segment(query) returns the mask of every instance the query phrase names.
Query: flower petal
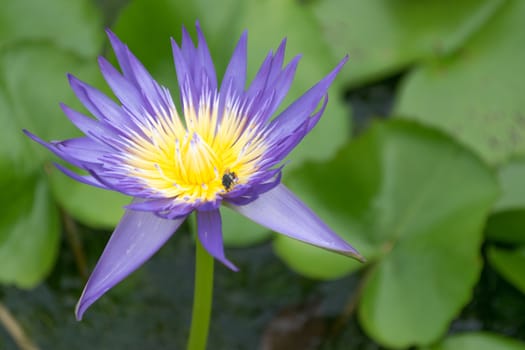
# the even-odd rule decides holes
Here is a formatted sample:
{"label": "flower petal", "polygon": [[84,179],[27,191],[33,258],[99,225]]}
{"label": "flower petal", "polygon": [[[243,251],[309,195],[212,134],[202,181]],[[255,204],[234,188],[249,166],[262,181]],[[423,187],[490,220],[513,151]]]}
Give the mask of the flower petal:
{"label": "flower petal", "polygon": [[169,220],[159,218],[155,214],[147,212],[138,212],[127,210],[123,217],[113,233],[92,273],[76,306],[76,316],[79,321],[88,307],[110,289],[138,268],[156,252],[173,234],[185,219]]}
{"label": "flower petal", "polygon": [[108,124],[93,119],[77,111],[62,103],[61,102],[60,106],[66,115],[74,125],[86,135],[92,139],[104,145],[113,146],[116,144],[115,140],[118,139],[118,130]]}
{"label": "flower petal", "polygon": [[199,22],[197,22],[196,27],[198,38],[197,57],[193,57],[193,59],[197,58],[195,62],[197,64],[193,71],[195,71],[194,80],[198,82],[202,79],[201,84],[199,87],[201,91],[205,90],[204,85],[205,81],[201,77],[202,72],[204,72],[207,79],[208,87],[210,91],[217,90],[217,81],[215,69],[211,55],[209,50],[203,33],[202,32]]}
{"label": "flower petal", "polygon": [[260,195],[258,199],[246,205],[238,206],[229,203],[228,206],[250,219],[272,230],[303,242],[353,257],[364,262],[364,258],[351,246],[338,236],[289,190],[284,185],[280,184],[271,190]]}
{"label": "flower petal", "polygon": [[246,97],[250,99],[253,98],[262,91],[264,91],[272,87],[273,80],[278,76],[281,71],[282,65],[283,64],[286,46],[286,39],[284,39],[279,46],[275,54],[271,52],[266,57],[255,76],[251,83],[247,91]]}
{"label": "flower petal", "polygon": [[[171,43],[174,62],[179,88],[180,99],[183,105],[183,108],[187,108],[188,105],[193,106],[197,106],[196,96],[198,95],[195,90],[194,83],[191,77],[191,73],[190,68],[185,59],[184,54],[182,50],[173,38],[171,38]],[[191,42],[190,38],[185,40],[190,40],[190,44]]]}
{"label": "flower petal", "polygon": [[237,45],[231,58],[223,78],[221,85],[220,91],[226,90],[227,84],[231,84],[234,91],[240,94],[244,91],[246,81],[247,59],[247,32],[244,32],[241,37]]}
{"label": "flower petal", "polygon": [[197,211],[197,224],[199,240],[208,253],[221,262],[229,268],[238,272],[238,268],[225,257],[222,234],[222,225],[220,213],[218,209],[207,211]]}
{"label": "flower petal", "polygon": [[[128,53],[129,51],[128,47],[110,30],[106,28],[106,33],[109,39],[114,52],[120,67],[124,76],[128,79],[135,79],[133,72],[130,65]],[[138,84],[136,80],[134,82]]]}
{"label": "flower petal", "polygon": [[118,72],[105,58],[101,56],[98,61],[101,72],[104,78],[110,87],[114,94],[124,106],[130,110],[135,116],[144,116],[147,106],[140,92],[137,87]]}
{"label": "flower petal", "polygon": [[343,65],[349,60],[347,55],[327,76],[311,88],[279,115],[271,122],[270,127],[273,131],[273,138],[277,140],[285,138],[288,135],[292,133],[306,121],[316,109],[323,97],[325,96],[328,89]]}
{"label": "flower petal", "polygon": [[54,166],[63,173],[67,176],[81,183],[108,190],[113,190],[113,187],[110,187],[103,183],[102,183],[95,178],[91,175],[82,175],[78,174],[71,170],[57,163],[54,163]]}
{"label": "flower petal", "polygon": [[178,201],[171,198],[158,198],[156,199],[148,199],[141,201],[136,201],[131,204],[126,206],[127,209],[138,211],[142,211],[155,212],[157,216],[163,218],[172,220],[181,218],[185,217],[191,213],[194,209],[194,205],[185,201]]}
{"label": "flower petal", "polygon": [[[129,49],[126,45],[122,43],[116,35],[108,29],[107,33],[125,79],[129,80],[134,85],[140,88],[140,90],[144,95],[151,109],[158,114],[162,114],[167,115],[173,105],[171,97],[168,90],[164,88],[155,81],[143,65]],[[157,110],[159,108],[162,110]]]}
{"label": "flower petal", "polygon": [[71,87],[77,97],[88,110],[92,114],[99,120],[121,129],[129,124],[127,121],[129,118],[123,110],[112,100],[100,91],[70,74],[69,73],[68,78]]}

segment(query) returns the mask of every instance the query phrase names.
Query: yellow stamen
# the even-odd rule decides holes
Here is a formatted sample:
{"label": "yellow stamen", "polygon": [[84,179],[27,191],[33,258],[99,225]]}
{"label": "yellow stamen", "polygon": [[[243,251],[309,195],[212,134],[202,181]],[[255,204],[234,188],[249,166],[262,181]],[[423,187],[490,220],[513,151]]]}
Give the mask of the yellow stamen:
{"label": "yellow stamen", "polygon": [[217,96],[206,95],[196,110],[190,106],[185,108],[185,127],[174,109],[169,116],[157,116],[151,119],[150,124],[140,128],[146,137],[137,135],[130,145],[128,163],[130,174],[142,180],[146,186],[167,198],[179,198],[191,201],[213,201],[218,196],[231,190],[238,184],[246,183],[257,168],[257,162],[267,148],[261,133],[261,129],[253,125],[247,125],[248,121],[240,112],[240,105],[234,101],[227,103],[221,119],[219,119]]}

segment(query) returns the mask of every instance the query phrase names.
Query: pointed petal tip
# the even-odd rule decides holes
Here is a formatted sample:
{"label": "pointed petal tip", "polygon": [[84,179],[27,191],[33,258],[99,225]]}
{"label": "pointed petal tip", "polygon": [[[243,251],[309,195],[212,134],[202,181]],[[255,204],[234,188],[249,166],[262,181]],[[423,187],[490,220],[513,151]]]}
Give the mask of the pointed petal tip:
{"label": "pointed petal tip", "polygon": [[238,272],[239,270],[239,268],[226,258],[221,259],[217,258],[220,262],[226,266],[226,267],[235,272]]}
{"label": "pointed petal tip", "polygon": [[88,307],[92,304],[92,302],[88,303],[88,300],[86,300],[82,297],[84,297],[84,293],[80,298],[76,305],[75,310],[75,317],[77,321],[82,321],[83,316]]}
{"label": "pointed petal tip", "polygon": [[185,25],[182,25],[181,27],[181,31],[183,35],[189,35],[189,33]]}
{"label": "pointed petal tip", "polygon": [[197,211],[197,216],[198,238],[205,250],[213,257],[230,269],[236,272],[239,270],[225,255],[222,234],[222,224],[219,209],[208,211]]}
{"label": "pointed petal tip", "polygon": [[22,132],[28,137],[32,140],[44,146],[44,147],[48,147],[49,145],[50,144],[46,142],[37,136],[26,129],[22,129]]}
{"label": "pointed petal tip", "polygon": [[118,47],[127,48],[127,47],[120,39],[110,28],[106,28],[105,31],[108,38],[111,44],[114,49],[118,49]]}
{"label": "pointed petal tip", "polygon": [[351,250],[343,251],[338,252],[353,259],[354,259],[362,263],[366,263],[367,261],[367,259],[356,250],[352,247],[351,246]]}
{"label": "pointed petal tip", "polygon": [[75,84],[78,80],[73,74],[69,73],[66,74],[69,84],[70,82],[70,86],[71,85]]}
{"label": "pointed petal tip", "polygon": [[87,309],[104,294],[145,263],[152,255],[158,251],[175,232],[185,219],[167,220],[159,217],[149,212],[137,212],[127,210],[111,236],[89,279],[77,304],[75,312],[76,317],[79,321]]}
{"label": "pointed petal tip", "polygon": [[83,316],[87,310],[94,302],[98,300],[100,296],[106,292],[106,291],[97,296],[97,295],[86,296],[86,290],[84,290],[75,307],[75,317],[77,321],[82,321],[83,317]]}
{"label": "pointed petal tip", "polygon": [[243,42],[243,43],[247,42],[248,35],[248,31],[246,28],[242,33],[240,37],[239,42]]}
{"label": "pointed petal tip", "polygon": [[106,28],[105,31],[106,34],[110,40],[110,41],[114,39],[115,39],[119,40],[118,39],[116,35],[110,28]]}
{"label": "pointed petal tip", "polygon": [[349,56],[348,54],[343,57],[343,58],[337,65],[332,72],[336,74],[340,71],[345,64],[349,61]]}
{"label": "pointed petal tip", "polygon": [[176,40],[172,37],[170,37],[171,47],[172,45],[172,50],[174,57],[178,57],[180,54],[181,49],[178,44]]}
{"label": "pointed petal tip", "polygon": [[107,70],[114,67],[112,65],[105,57],[101,56],[98,56],[97,61],[101,70],[103,71]]}
{"label": "pointed petal tip", "polygon": [[245,205],[238,206],[229,203],[228,206],[242,215],[274,231],[311,245],[354,258],[359,261],[365,262],[366,260],[357,250],[336,234],[310,209],[281,183],[272,189],[260,195],[258,199]]}
{"label": "pointed petal tip", "polygon": [[204,35],[202,31],[202,28],[200,23],[198,19],[195,24],[196,30],[199,37],[203,37]]}
{"label": "pointed petal tip", "polygon": [[94,296],[92,292],[91,295],[86,295],[87,289],[84,289],[75,307],[75,317],[77,321],[82,321],[83,317],[83,316],[87,310],[100,296],[106,292],[105,290],[104,292]]}
{"label": "pointed petal tip", "polygon": [[31,138],[33,138],[34,135],[29,131],[28,130],[24,128],[23,130],[22,128],[22,132],[27,136]]}

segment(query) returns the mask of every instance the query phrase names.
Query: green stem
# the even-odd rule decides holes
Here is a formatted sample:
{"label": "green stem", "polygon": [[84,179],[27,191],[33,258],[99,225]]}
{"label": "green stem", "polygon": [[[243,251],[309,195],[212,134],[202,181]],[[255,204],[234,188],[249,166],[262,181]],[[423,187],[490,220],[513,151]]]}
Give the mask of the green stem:
{"label": "green stem", "polygon": [[187,350],[203,350],[206,348],[212,305],[213,285],[214,259],[204,248],[198,239],[196,239],[196,266],[195,277],[194,296],[191,326]]}

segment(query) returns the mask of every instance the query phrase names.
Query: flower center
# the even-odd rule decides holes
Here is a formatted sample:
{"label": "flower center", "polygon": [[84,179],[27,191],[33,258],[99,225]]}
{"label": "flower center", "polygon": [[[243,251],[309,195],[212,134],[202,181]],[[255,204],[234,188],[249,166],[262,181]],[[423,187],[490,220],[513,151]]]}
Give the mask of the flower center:
{"label": "flower center", "polygon": [[238,104],[231,104],[224,107],[224,111],[220,117],[217,109],[218,103],[209,103],[210,99],[206,99],[208,103],[201,103],[197,111],[192,108],[184,108],[185,126],[174,109],[169,116],[159,116],[149,119],[149,124],[139,127],[143,135],[136,135],[130,145],[127,160],[130,173],[155,194],[165,198],[179,198],[189,201],[211,201],[234,189],[236,185],[248,183],[250,178],[258,169],[257,163],[266,149],[261,128],[247,123],[247,119],[241,116]]}

